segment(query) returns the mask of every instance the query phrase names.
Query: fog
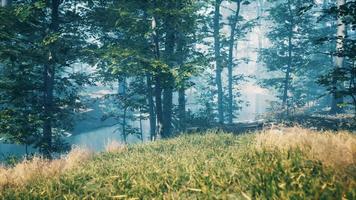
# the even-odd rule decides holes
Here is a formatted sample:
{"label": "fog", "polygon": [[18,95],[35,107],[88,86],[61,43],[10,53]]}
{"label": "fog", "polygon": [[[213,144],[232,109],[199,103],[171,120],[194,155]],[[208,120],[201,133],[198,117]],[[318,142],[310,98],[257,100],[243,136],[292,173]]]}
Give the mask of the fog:
{"label": "fog", "polygon": [[[235,47],[234,57],[237,59],[248,59],[248,62],[240,62],[234,69],[235,74],[254,77],[237,86],[241,93],[241,97],[235,101],[243,101],[243,106],[234,122],[239,122],[254,121],[262,118],[270,102],[274,100],[274,96],[271,92],[259,86],[255,76],[263,76],[265,72],[263,64],[258,63],[258,49],[268,44],[268,40],[264,37],[265,27],[255,26],[247,35],[244,41],[238,41]],[[122,142],[123,139],[120,133],[120,125],[114,125],[118,122],[114,120],[102,120],[105,104],[103,97],[108,94],[115,94],[118,90],[116,81],[109,86],[104,86],[97,82],[97,86],[93,86],[87,87],[82,95],[87,98],[87,109],[78,116],[73,130],[67,135],[69,135],[65,140],[72,146],[76,146],[90,149],[94,151],[103,151],[108,143],[113,140]],[[2,158],[9,155],[25,155],[26,151],[26,147],[21,145],[0,143],[0,150]],[[197,93],[194,87],[187,90],[187,110],[198,110]],[[258,17],[256,3],[251,3],[246,9],[242,9],[241,14],[246,20],[252,20]],[[231,13],[230,9],[235,9],[235,5],[225,2],[222,9],[223,21],[227,22],[227,18]],[[85,64],[78,64],[75,68],[76,71],[86,72],[90,73],[96,71],[95,66],[91,67]],[[149,124],[148,120],[143,120],[143,127],[144,136],[143,141],[149,141]],[[128,139],[129,143],[143,142],[135,135],[130,135]],[[226,83],[227,71],[225,68],[223,79],[225,85]],[[28,147],[28,153],[35,153],[36,149]],[[223,32],[228,36],[229,28],[225,26]],[[138,122],[133,122],[135,127],[139,127]]]}
{"label": "fog", "polygon": [[[239,23],[245,25],[251,23],[251,29],[239,35],[234,44],[233,59],[233,75],[245,77],[233,85],[234,93],[237,97],[233,100],[239,109],[234,110],[235,116],[232,123],[263,121],[270,113],[269,109],[274,101],[283,105],[288,104],[288,100],[282,102],[280,91],[275,91],[276,86],[270,83],[270,87],[263,87],[262,83],[264,79],[279,77],[285,70],[286,66],[282,66],[277,70],[270,69],[277,65],[285,65],[284,61],[286,53],[285,47],[276,48],[276,55],[282,54],[280,63],[273,63],[268,69],[267,64],[272,58],[262,61],[261,56],[261,50],[266,49],[274,45],[273,40],[269,41],[268,33],[272,31],[273,25],[277,25],[278,21],[268,20],[269,9],[278,3],[261,0],[245,3],[241,6]],[[113,101],[108,100],[107,95],[120,95],[119,87],[121,73],[113,75],[108,79],[116,80],[112,82],[95,80],[93,84],[80,91],[80,98],[85,107],[76,112],[74,119],[74,127],[65,133],[65,140],[69,145],[87,148],[93,151],[103,151],[110,141],[119,141],[123,143],[122,124],[120,117],[107,117],[107,113]],[[293,88],[299,96],[294,97],[288,89],[288,77],[285,91],[285,98],[290,98],[297,103],[290,108],[291,110],[296,108],[305,109],[314,106],[317,111],[320,107],[328,110],[331,97],[326,88],[315,88],[318,72],[331,67],[326,65],[324,61],[318,61],[318,56],[314,56],[303,65],[311,65],[314,61],[320,70],[302,68],[305,72],[298,74],[291,75],[290,82],[295,81]],[[215,75],[216,67],[215,60],[210,58],[209,63],[200,74],[190,77],[193,86],[185,88],[185,111],[196,113],[205,106],[201,101],[201,97],[209,94],[203,94],[209,92],[213,93],[209,100],[214,106],[218,105],[218,98],[216,94],[216,85],[210,83]],[[136,110],[128,113],[136,117],[136,121],[128,119],[127,124],[142,132],[142,139],[137,134],[128,136],[127,143],[131,144],[150,141],[150,124],[147,109],[144,118],[140,114],[141,124],[137,119],[137,107]],[[231,30],[229,24],[236,8],[236,2],[223,1],[221,8],[221,40],[227,44]],[[71,66],[73,71],[63,73],[66,78],[71,74],[82,73],[89,76],[101,70],[101,65],[105,65],[107,61],[92,63],[93,58],[85,62],[73,62]],[[5,144],[3,138],[0,142],[0,159],[10,155],[22,156],[28,153],[35,153],[39,150],[15,144]],[[207,56],[212,52],[214,38],[210,36],[193,45]],[[100,48],[104,46],[99,34],[92,30],[93,32],[88,31],[86,41],[87,42]],[[225,57],[222,72],[222,85],[227,88],[228,82],[228,69]],[[174,87],[173,98],[174,110],[179,104],[179,94],[178,89]],[[113,32],[108,31],[101,34],[112,39],[119,39]],[[301,60],[309,57],[310,52],[302,52],[303,56],[297,58]],[[223,56],[227,57],[227,49],[226,44],[222,46]],[[121,115],[125,110],[118,105],[116,112]],[[210,4],[210,9],[204,11],[207,16],[214,10]],[[299,94],[298,87],[304,87],[304,84],[310,84]],[[330,1],[317,1],[314,6],[324,4]],[[298,98],[306,98],[305,102],[299,105]],[[214,108],[215,123],[217,122],[216,115],[218,108]],[[126,78],[133,82],[136,75]],[[315,93],[314,88],[317,92],[316,97],[307,99]],[[280,22],[282,28],[289,21]],[[297,62],[291,58],[294,54],[290,53],[290,62]],[[147,83],[151,89],[157,85]],[[345,101],[350,104],[351,100],[348,96]],[[302,39],[298,38],[294,40],[290,39],[291,43]],[[296,25],[295,30],[299,29],[303,25]],[[304,83],[308,75],[310,74],[309,80]],[[203,91],[201,87],[206,87],[207,91]],[[304,42],[298,50],[303,49]],[[313,17],[321,15],[313,13]],[[330,27],[333,23],[325,23]],[[349,33],[355,35],[355,30]],[[290,105],[287,105],[287,114]],[[306,31],[312,32],[306,27]],[[104,58],[110,57],[105,54]],[[122,68],[113,70],[120,71]],[[313,43],[308,40],[308,44]],[[111,49],[106,49],[109,53]],[[332,52],[329,47],[328,51]],[[316,21],[312,23],[320,23]],[[149,72],[154,74],[157,72]]]}

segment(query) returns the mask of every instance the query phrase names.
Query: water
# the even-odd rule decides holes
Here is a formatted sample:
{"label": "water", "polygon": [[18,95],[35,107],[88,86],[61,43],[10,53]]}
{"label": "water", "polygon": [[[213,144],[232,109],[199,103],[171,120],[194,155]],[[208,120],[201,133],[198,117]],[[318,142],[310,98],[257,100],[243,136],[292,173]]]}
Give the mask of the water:
{"label": "water", "polygon": [[[87,148],[91,150],[98,151],[96,152],[105,150],[105,146],[111,141],[115,141],[122,142],[123,140],[122,136],[117,130],[121,127],[117,126],[111,126],[107,127],[104,127],[93,130],[76,135],[70,137],[66,140],[73,146],[77,146]],[[141,142],[141,139],[134,135],[129,135],[127,139],[128,143],[132,144],[135,143]],[[144,142],[148,139],[144,137]]]}
{"label": "water", "polygon": [[[119,131],[121,127],[117,125],[117,121],[111,119],[103,121],[101,119],[104,114],[103,110],[101,108],[103,102],[93,97],[90,105],[89,103],[90,110],[80,114],[78,114],[78,118],[75,123],[76,124],[72,132],[70,137],[65,138],[68,143],[72,146],[77,146],[90,149],[92,151],[99,152],[105,150],[105,146],[111,141],[117,141],[123,143],[123,139]],[[26,155],[26,149],[24,145],[11,144],[5,144],[0,141],[0,160],[10,155],[21,156]],[[149,123],[147,120],[143,120],[144,141],[147,141],[149,136],[147,132],[149,129]],[[105,90],[100,87],[96,88],[96,92],[91,95],[96,95],[100,97],[112,91],[108,90]],[[132,144],[133,143],[142,142],[138,137],[133,135],[129,135],[127,139],[128,143]],[[134,121],[128,124],[134,127],[139,127],[139,122]],[[38,153],[37,149],[28,148],[28,153]]]}
{"label": "water", "polygon": [[[12,144],[5,144],[0,142],[0,160],[1,160],[7,157],[12,155],[21,156],[26,155],[26,146],[22,145]],[[36,150],[30,147],[28,147],[28,153],[32,153],[36,152]]]}
{"label": "water", "polygon": [[[116,126],[108,126],[99,128],[89,131],[83,132],[79,134],[73,135],[65,139],[72,146],[77,146],[89,149],[96,152],[104,151],[107,144],[111,141],[115,141],[122,142],[123,140],[121,134],[116,130],[120,127]],[[26,147],[23,145],[12,144],[8,144],[0,143],[0,160],[10,155],[21,156],[26,155]],[[138,137],[133,135],[129,135],[127,140],[130,144],[135,143],[142,142]],[[37,153],[36,149],[30,148],[29,146],[28,151],[30,153]],[[144,141],[147,141],[147,135],[144,136]]]}

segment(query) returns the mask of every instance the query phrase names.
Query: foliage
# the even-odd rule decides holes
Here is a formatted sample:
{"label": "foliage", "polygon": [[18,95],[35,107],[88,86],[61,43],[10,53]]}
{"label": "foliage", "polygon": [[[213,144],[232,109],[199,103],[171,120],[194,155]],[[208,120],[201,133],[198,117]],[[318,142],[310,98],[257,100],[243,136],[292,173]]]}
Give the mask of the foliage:
{"label": "foliage", "polygon": [[265,63],[268,71],[270,72],[270,77],[261,81],[262,86],[273,89],[277,92],[277,96],[287,106],[287,110],[294,108],[300,108],[305,106],[309,101],[313,101],[323,94],[322,91],[315,82],[315,79],[324,71],[322,66],[324,65],[325,59],[319,59],[320,55],[315,55],[317,51],[312,42],[312,38],[314,38],[316,33],[314,29],[315,23],[310,12],[301,12],[306,4],[307,6],[310,1],[297,1],[291,0],[283,2],[275,2],[269,10],[268,22],[272,22],[271,29],[267,35],[272,44],[270,47],[261,50],[259,59]]}
{"label": "foliage", "polygon": [[[328,54],[333,56],[344,57],[345,61],[342,68],[333,68],[322,74],[319,78],[318,83],[327,89],[328,93],[332,94],[338,98],[351,98],[351,102],[346,100],[343,104],[338,106],[345,107],[349,105],[353,105],[356,113],[356,92],[355,85],[356,69],[355,65],[356,57],[356,40],[354,31],[356,22],[355,14],[356,10],[356,1],[348,1],[340,7],[338,7],[334,4],[330,4],[324,7],[322,15],[320,17],[319,21],[325,23],[331,23],[337,20],[338,17],[342,19],[340,20],[346,25],[348,34],[342,39],[343,45],[342,49],[327,49]],[[315,43],[320,47],[328,43],[336,43],[336,40],[341,38],[335,37],[335,34],[325,34],[324,34],[316,38]]]}
{"label": "foliage", "polygon": [[[129,109],[132,115],[149,115],[150,120],[154,117],[159,118],[157,113],[150,111],[158,107],[163,107],[164,119],[175,118],[173,101],[167,100],[167,94],[187,89],[193,85],[191,78],[199,73],[205,62],[203,55],[197,51],[194,45],[200,41],[197,33],[199,16],[198,12],[200,1],[173,0],[169,1],[154,1],[150,0],[141,2],[123,1],[109,1],[105,2],[95,1],[87,17],[87,22],[91,27],[93,33],[98,37],[97,46],[92,49],[98,69],[96,73],[98,80],[106,84],[111,84],[125,78],[128,84],[127,94],[123,95],[126,100],[119,98],[115,101],[117,108],[112,110],[120,110],[125,114],[115,118],[123,122],[127,116],[121,105]],[[165,98],[157,95],[153,99],[151,89],[164,94]],[[105,117],[115,117],[110,110]],[[169,34],[173,35],[174,41],[169,41]],[[127,120],[134,121],[141,118],[133,118]],[[150,97],[155,105],[149,104]],[[168,46],[172,47],[173,51],[169,50]],[[163,105],[158,105],[161,99]]]}
{"label": "foliage", "polygon": [[[0,72],[1,76],[0,83],[0,129],[1,137],[12,143],[31,145],[42,150],[49,148],[48,152],[59,152],[68,150],[62,139],[63,135],[73,127],[73,114],[82,106],[79,96],[79,92],[83,86],[90,83],[87,74],[74,68],[74,64],[83,59],[82,48],[86,48],[85,36],[80,34],[85,28],[75,28],[78,24],[79,15],[72,6],[72,2],[64,2],[60,8],[61,22],[58,33],[48,31],[52,23],[49,17],[51,11],[45,1],[28,2],[24,1],[16,1],[12,6],[0,8],[1,21],[0,26]],[[47,93],[46,88],[52,87],[47,84],[44,69],[49,65],[53,66],[53,94],[53,101],[49,112],[44,108],[46,104],[44,97]],[[44,138],[44,125],[50,118],[52,134],[50,139],[54,144],[50,146]]]}

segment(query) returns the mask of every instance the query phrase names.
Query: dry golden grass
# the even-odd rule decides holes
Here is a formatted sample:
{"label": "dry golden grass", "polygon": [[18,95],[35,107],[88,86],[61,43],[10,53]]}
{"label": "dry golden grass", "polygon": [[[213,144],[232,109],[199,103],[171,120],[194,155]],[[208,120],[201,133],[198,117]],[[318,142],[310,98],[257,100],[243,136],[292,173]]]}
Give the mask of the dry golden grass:
{"label": "dry golden grass", "polygon": [[305,153],[308,158],[321,161],[325,165],[341,169],[350,166],[355,166],[356,152],[356,135],[349,132],[332,132],[328,131],[324,132],[315,131],[298,127],[289,128],[278,127],[260,132],[256,137],[256,145],[258,149],[274,149],[285,150],[298,148],[304,153]]}
{"label": "dry golden grass", "polygon": [[[309,131],[298,128],[268,131],[264,131],[265,137],[256,134],[236,135],[213,131],[204,134],[182,135],[176,138],[127,147],[123,146],[124,151],[117,153],[101,153],[79,165],[73,164],[74,168],[64,173],[60,172],[50,172],[55,177],[37,179],[36,177],[29,181],[25,187],[14,187],[10,185],[2,191],[0,187],[0,199],[141,199],[326,199],[356,199],[355,182],[355,176],[346,170],[336,171],[331,167],[325,167],[318,162],[312,161],[302,152],[298,150],[278,151],[276,147],[283,149],[291,147],[291,139],[301,142],[295,134],[305,131],[304,136],[309,136]],[[319,137],[326,133],[313,133],[316,141],[306,143],[317,144],[321,147],[325,147],[319,142]],[[262,145],[258,148],[273,148],[260,150],[256,148],[256,140],[262,142],[270,142],[266,145]],[[112,150],[122,146],[112,142],[116,145],[108,145],[107,150]],[[280,139],[285,146],[277,145],[275,138]],[[278,138],[279,134],[284,134],[285,138]],[[346,133],[346,138],[352,137]],[[72,155],[73,160],[78,160]],[[64,171],[64,167],[60,169]]]}
{"label": "dry golden grass", "polygon": [[126,145],[115,140],[112,140],[108,142],[105,147],[105,151],[111,153],[116,153],[124,151],[127,149]]}
{"label": "dry golden grass", "polygon": [[0,190],[5,187],[14,187],[23,186],[27,183],[39,179],[55,178],[60,176],[64,171],[72,169],[79,165],[81,163],[89,159],[93,154],[88,150],[76,147],[69,154],[62,158],[54,160],[49,160],[43,159],[39,157],[35,157],[30,160],[25,160],[12,168],[7,168],[0,165]]}

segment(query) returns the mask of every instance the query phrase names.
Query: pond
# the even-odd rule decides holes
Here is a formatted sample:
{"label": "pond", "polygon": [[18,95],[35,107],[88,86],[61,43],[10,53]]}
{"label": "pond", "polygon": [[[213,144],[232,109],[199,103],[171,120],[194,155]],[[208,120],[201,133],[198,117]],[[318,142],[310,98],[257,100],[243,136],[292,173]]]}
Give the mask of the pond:
{"label": "pond", "polygon": [[[121,134],[116,130],[120,127],[116,126],[107,126],[98,128],[92,130],[78,133],[67,138],[66,137],[66,141],[72,146],[77,146],[89,149],[96,152],[104,151],[107,144],[111,141],[115,141],[122,142],[123,140]],[[26,148],[24,145],[10,144],[5,144],[0,142],[0,160],[10,155],[21,156],[26,155]],[[128,143],[134,143],[143,142],[137,136],[131,135],[128,138]],[[28,150],[29,153],[37,153],[36,149],[29,147]],[[148,141],[148,136],[147,133],[144,137],[144,141]]]}

